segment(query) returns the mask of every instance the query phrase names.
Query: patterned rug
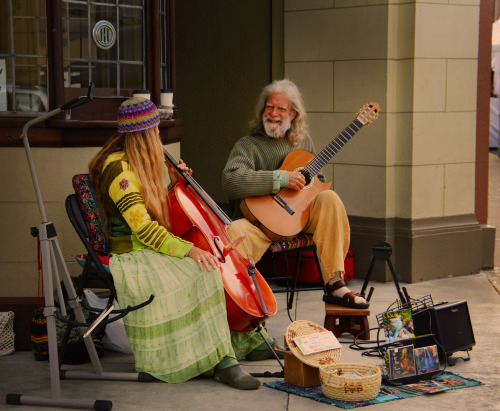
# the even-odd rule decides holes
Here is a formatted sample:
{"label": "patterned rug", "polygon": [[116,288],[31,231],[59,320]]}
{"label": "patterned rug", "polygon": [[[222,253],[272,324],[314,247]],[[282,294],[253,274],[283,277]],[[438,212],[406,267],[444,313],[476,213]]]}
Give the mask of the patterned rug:
{"label": "patterned rug", "polygon": [[[283,380],[266,382],[264,386],[307,398],[324,403],[333,405],[343,409],[349,409],[387,402],[401,399],[410,398],[421,395],[426,395],[423,393],[412,393],[403,390],[404,386],[393,386],[382,383],[378,396],[372,400],[366,401],[349,402],[331,399],[323,395],[321,386],[317,386],[305,388],[287,384]],[[435,377],[431,380],[425,382],[435,382],[443,386],[447,387],[448,390],[452,390],[471,387],[485,384],[482,382],[460,376],[451,372],[444,372],[440,375]]]}

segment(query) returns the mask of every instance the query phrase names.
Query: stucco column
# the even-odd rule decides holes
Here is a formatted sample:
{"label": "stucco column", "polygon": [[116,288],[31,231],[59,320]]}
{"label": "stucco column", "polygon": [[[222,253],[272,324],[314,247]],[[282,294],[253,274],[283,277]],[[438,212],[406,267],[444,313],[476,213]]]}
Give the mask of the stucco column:
{"label": "stucco column", "polygon": [[[352,232],[351,246],[356,256],[356,277],[364,277],[372,256],[371,248],[377,241],[388,241],[393,247],[392,261],[401,280],[413,282],[428,279],[473,273],[481,270],[482,232],[474,214],[475,191],[476,106],[478,51],[479,1],[458,4],[413,2],[402,4],[381,4],[366,6],[363,2],[347,1],[302,3],[285,0],[285,75],[297,83],[303,93],[309,117],[311,133],[317,149],[321,149],[349,123],[363,104],[373,100],[381,105],[381,117],[372,125],[361,130],[324,169],[325,174],[334,180],[334,188],[343,200],[350,218]],[[387,269],[380,264],[371,279],[390,279]]]}

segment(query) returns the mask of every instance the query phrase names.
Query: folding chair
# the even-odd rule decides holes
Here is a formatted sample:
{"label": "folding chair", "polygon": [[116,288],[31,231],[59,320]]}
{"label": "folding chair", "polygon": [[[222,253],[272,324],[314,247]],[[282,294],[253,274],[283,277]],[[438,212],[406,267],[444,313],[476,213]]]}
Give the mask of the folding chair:
{"label": "folding chair", "polygon": [[[87,174],[78,174],[73,177],[73,184],[76,194],[70,194],[66,199],[65,205],[68,217],[86,250],[87,254],[77,256],[77,260],[83,267],[82,273],[74,279],[76,295],[82,299],[85,288],[104,289],[109,291],[107,306],[110,307],[117,298],[116,292],[111,274],[108,266],[109,262],[107,237],[104,231],[105,224],[97,202],[94,190]],[[136,306],[120,310],[111,311],[118,314],[113,320],[121,318],[129,312],[143,307],[151,302],[155,296],[151,296],[148,300]],[[68,326],[62,344],[60,356],[63,356],[71,329],[79,325],[72,321],[67,321]],[[82,300],[81,305],[88,310],[94,311],[86,302]],[[106,320],[101,323],[106,324]]]}
{"label": "folding chair", "polygon": [[[286,280],[286,289],[273,290],[274,293],[289,293],[287,305],[288,309],[293,308],[293,300],[296,292],[303,291],[323,290],[326,295],[326,291],[320,262],[316,247],[310,234],[300,234],[290,240],[273,242],[257,265],[257,268],[265,275],[267,280],[277,280],[281,281]],[[297,288],[297,281],[304,252],[312,252],[319,276],[318,280],[321,282],[321,286],[302,288]],[[276,259],[281,256],[285,257],[286,276],[278,276],[274,275],[276,270]],[[291,257],[295,257],[295,262],[293,276],[291,273],[289,261]],[[270,275],[269,271],[274,271]]]}
{"label": "folding chair", "polygon": [[[78,194],[72,194],[67,197],[65,205],[68,217],[86,250],[87,254],[81,255],[76,257],[79,262],[83,267],[82,273],[77,277],[75,287],[80,297],[84,288],[104,288],[110,291],[110,304],[116,296],[116,291],[108,268],[109,258],[107,255],[107,238],[104,232],[104,223],[92,189],[89,182],[85,185],[88,175],[78,175],[73,178],[73,183]],[[86,188],[84,191],[82,187]]]}

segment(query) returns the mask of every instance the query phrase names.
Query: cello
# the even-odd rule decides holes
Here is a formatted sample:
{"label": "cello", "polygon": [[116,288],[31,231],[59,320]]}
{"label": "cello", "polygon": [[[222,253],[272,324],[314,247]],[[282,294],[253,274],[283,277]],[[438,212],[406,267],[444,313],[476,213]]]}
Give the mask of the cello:
{"label": "cello", "polygon": [[185,182],[179,181],[167,192],[171,227],[170,231],[175,235],[216,256],[221,264],[220,269],[225,292],[228,324],[231,330],[239,332],[245,332],[253,330],[269,317],[275,315],[277,311],[277,303],[270,287],[251,262],[235,248],[245,238],[240,238],[234,241],[230,239],[226,228],[232,221],[217,205],[190,175],[177,167],[177,162],[164,147],[164,154],[167,159],[183,178]]}

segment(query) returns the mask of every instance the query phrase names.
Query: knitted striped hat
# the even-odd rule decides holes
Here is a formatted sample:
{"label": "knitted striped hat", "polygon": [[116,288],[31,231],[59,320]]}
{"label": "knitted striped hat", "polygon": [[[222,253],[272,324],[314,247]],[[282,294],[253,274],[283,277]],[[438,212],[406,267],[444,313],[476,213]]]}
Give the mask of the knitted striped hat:
{"label": "knitted striped hat", "polygon": [[132,97],[121,104],[118,111],[118,132],[123,133],[141,131],[155,126],[160,123],[160,117],[157,109],[154,103],[147,99],[142,97]]}

